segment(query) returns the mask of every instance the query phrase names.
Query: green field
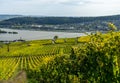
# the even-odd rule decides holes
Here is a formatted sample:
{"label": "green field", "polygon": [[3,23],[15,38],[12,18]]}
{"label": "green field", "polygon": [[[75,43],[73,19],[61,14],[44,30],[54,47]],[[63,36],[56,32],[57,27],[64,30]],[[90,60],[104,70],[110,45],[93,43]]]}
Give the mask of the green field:
{"label": "green field", "polygon": [[32,41],[16,42],[11,42],[10,44],[6,44],[0,43],[0,80],[6,80],[13,79],[18,72],[22,70],[26,71],[27,75],[28,82],[31,83],[81,83],[119,83],[120,73],[119,74],[120,64],[120,59],[119,61],[120,55],[120,32],[112,32],[112,31],[105,34],[98,32],[95,34],[87,36],[76,38],[71,38],[61,39],[59,37],[53,45],[52,40],[36,40]]}
{"label": "green field", "polygon": [[[65,42],[64,43],[64,39],[58,39],[56,40],[56,44],[52,44],[52,40],[37,40],[33,41],[17,42],[13,42],[9,44],[9,46],[8,48],[8,44],[5,44],[1,43],[0,46],[0,79],[8,79],[10,78],[17,72],[24,69],[25,70],[38,70],[39,68],[42,64],[46,64],[49,61],[54,59],[54,58],[63,54],[69,55],[71,51],[71,45],[72,47],[75,43],[75,38],[70,38],[65,40],[67,41]],[[9,52],[8,50],[9,49]]]}

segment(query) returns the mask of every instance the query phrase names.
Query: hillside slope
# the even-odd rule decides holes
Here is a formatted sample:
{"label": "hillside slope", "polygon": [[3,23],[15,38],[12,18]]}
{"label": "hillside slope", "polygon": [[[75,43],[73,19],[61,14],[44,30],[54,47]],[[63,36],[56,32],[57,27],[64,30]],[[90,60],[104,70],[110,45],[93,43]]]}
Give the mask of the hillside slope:
{"label": "hillside slope", "polygon": [[20,17],[22,16],[20,15],[6,15],[2,14],[4,15],[0,15],[0,21],[1,21],[13,18]]}
{"label": "hillside slope", "polygon": [[[31,16],[27,17],[20,17],[8,19],[0,22],[0,27],[12,28],[19,29],[31,29],[38,30],[53,31],[71,31],[73,32],[78,31],[76,32],[84,31],[82,32],[91,31],[107,31],[108,29],[108,22],[110,22],[114,23],[117,27],[120,27],[120,15],[112,15],[114,16],[109,16],[93,17],[33,17]],[[120,28],[118,28],[119,31]]]}

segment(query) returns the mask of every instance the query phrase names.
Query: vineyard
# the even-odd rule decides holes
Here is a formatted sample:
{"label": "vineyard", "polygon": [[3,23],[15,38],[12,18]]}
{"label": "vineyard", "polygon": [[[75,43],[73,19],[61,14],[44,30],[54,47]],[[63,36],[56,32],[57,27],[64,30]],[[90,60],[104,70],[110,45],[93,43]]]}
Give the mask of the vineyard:
{"label": "vineyard", "polygon": [[[70,40],[70,39],[67,40],[71,43],[68,44],[64,43],[63,40],[64,39],[58,39],[57,42],[58,44],[54,44],[53,45],[51,40],[40,40],[32,41],[20,42],[10,43],[9,46],[9,53],[8,50],[8,45],[6,44],[0,44],[0,79],[2,80],[4,80],[2,79],[7,80],[13,77],[18,71],[23,70],[29,71],[30,70],[39,71],[39,67],[43,65],[41,64],[47,64],[47,62],[48,62],[54,59],[54,58],[63,54],[70,54],[71,50],[71,47],[73,43],[74,45],[74,41],[72,40],[73,41],[72,44]],[[58,43],[63,43],[61,44]]]}
{"label": "vineyard", "polygon": [[95,33],[87,36],[74,38],[58,39],[57,39],[55,43],[52,43],[52,40],[40,40],[30,41],[18,42],[14,42],[7,44],[0,43],[0,80],[6,80],[11,79],[21,70],[22,70],[26,71],[28,80],[28,83],[119,83],[120,81],[120,32],[115,32],[113,30],[109,31],[105,34],[98,32]]}
{"label": "vineyard", "polygon": [[120,32],[113,32],[111,31],[106,34],[101,34],[103,33],[98,32],[89,36],[90,39],[89,42],[87,42],[80,44],[72,45],[71,54],[67,55],[64,55],[56,57],[55,58],[54,60],[50,62],[46,65],[42,65],[39,69],[41,71],[28,71],[28,77],[30,81],[30,83],[35,83],[33,82],[40,83],[38,82],[47,83],[119,83],[120,81],[120,43]]}

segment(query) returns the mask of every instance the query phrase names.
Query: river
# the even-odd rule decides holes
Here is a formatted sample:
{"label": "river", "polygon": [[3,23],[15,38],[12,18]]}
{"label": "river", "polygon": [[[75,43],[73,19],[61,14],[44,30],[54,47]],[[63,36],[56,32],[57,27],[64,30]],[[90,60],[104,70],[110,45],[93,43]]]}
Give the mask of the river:
{"label": "river", "polygon": [[37,31],[31,30],[33,31],[27,30],[22,30],[10,29],[6,29],[0,28],[2,30],[9,32],[18,32],[18,34],[7,34],[9,33],[5,34],[0,34],[0,40],[5,41],[10,41],[17,40],[21,38],[25,40],[33,40],[48,39],[54,39],[52,38],[56,35],[60,38],[70,38],[74,37],[85,36],[85,34],[83,33],[79,33],[65,32],[59,32],[45,31]]}

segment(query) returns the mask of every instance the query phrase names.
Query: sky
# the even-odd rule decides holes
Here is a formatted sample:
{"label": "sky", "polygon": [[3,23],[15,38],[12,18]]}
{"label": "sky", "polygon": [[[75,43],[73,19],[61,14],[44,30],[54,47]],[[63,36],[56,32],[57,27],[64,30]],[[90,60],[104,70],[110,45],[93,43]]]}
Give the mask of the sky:
{"label": "sky", "polygon": [[76,17],[81,16],[100,16],[115,15],[119,15],[120,13],[120,0],[0,0],[0,14],[13,14],[26,15],[30,15],[47,16],[78,16]]}

